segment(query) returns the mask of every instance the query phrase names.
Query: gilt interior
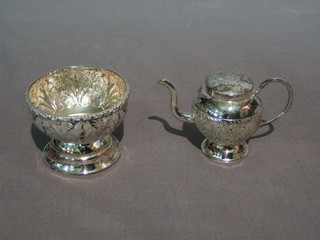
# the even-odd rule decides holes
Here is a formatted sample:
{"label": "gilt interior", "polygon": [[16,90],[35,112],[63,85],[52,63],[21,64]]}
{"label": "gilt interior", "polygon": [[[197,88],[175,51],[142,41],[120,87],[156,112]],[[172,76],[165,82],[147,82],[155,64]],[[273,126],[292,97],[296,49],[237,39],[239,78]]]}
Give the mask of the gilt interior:
{"label": "gilt interior", "polygon": [[114,72],[104,69],[89,67],[70,67],[51,72],[37,79],[29,88],[28,95],[31,103],[37,108],[46,113],[59,116],[75,116],[93,114],[113,107],[120,102],[126,97],[127,87],[125,80]]}

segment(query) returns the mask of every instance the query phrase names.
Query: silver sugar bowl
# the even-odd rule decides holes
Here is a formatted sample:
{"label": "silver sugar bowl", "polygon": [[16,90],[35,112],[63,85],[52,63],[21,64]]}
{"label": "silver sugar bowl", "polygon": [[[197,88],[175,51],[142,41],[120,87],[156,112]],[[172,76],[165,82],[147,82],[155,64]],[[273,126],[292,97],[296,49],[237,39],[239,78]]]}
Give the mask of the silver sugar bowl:
{"label": "silver sugar bowl", "polygon": [[129,86],[125,79],[118,74],[110,70],[95,67],[73,66],[56,70],[48,73],[34,81],[28,89],[26,93],[26,101],[32,115],[35,126],[52,139],[46,146],[43,151],[43,157],[45,161],[52,169],[71,174],[85,175],[98,172],[107,168],[117,161],[121,153],[118,141],[111,133],[119,126],[126,114],[129,94]]}
{"label": "silver sugar bowl", "polygon": [[[195,123],[199,131],[206,137],[201,146],[202,151],[211,161],[221,163],[225,165],[234,165],[240,162],[240,160],[246,156],[248,152],[248,147],[246,141],[262,126],[272,123],[287,112],[292,104],[293,96],[293,90],[289,83],[282,79],[278,78],[274,78],[268,79],[261,83],[256,91],[253,90],[254,85],[251,79],[242,74],[231,72],[222,72],[211,75],[207,77],[204,85],[199,89],[198,95],[192,104],[192,113],[185,113],[180,110],[178,106],[177,95],[175,88],[169,81],[165,79],[158,81],[158,83],[167,87],[171,94],[171,110],[174,116],[179,120],[190,123]],[[269,84],[275,82],[283,84],[286,88],[288,92],[288,98],[286,106],[281,113],[274,118],[268,121],[261,121],[263,110],[261,101],[258,95],[263,88]]]}

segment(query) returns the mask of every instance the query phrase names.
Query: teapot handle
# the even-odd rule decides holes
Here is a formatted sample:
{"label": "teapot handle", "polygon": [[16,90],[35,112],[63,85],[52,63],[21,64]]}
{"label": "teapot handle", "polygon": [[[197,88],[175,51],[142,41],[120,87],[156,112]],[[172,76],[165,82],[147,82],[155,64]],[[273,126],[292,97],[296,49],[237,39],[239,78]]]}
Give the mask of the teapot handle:
{"label": "teapot handle", "polygon": [[283,84],[286,88],[288,92],[288,98],[287,103],[285,107],[282,111],[282,112],[272,119],[267,121],[260,124],[260,127],[264,126],[273,122],[282,116],[288,111],[292,104],[293,98],[293,90],[290,84],[284,80],[280,78],[270,78],[272,79],[268,79],[261,83],[257,90],[256,91],[255,95],[259,94],[264,87],[271,83],[273,83],[277,82]]}

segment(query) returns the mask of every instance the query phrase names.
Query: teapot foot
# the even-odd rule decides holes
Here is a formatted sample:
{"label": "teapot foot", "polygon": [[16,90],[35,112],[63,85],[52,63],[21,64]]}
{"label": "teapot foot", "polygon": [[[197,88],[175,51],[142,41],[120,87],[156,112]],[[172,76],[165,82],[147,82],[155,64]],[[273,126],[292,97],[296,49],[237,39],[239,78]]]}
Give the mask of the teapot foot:
{"label": "teapot foot", "polygon": [[216,145],[208,139],[205,139],[202,143],[201,147],[202,151],[206,157],[208,157],[210,161],[217,163],[222,164],[226,166],[231,166],[239,164],[244,157],[248,154],[248,147],[246,143],[244,142],[241,144],[233,147],[227,146]]}
{"label": "teapot foot", "polygon": [[56,171],[63,172],[70,174],[81,175],[86,175],[99,172],[108,168],[116,162],[120,156],[121,153],[118,140],[112,135],[108,136],[104,139],[99,140],[91,144],[77,144],[60,142],[53,140],[47,144],[43,151],[43,158],[49,167]]}

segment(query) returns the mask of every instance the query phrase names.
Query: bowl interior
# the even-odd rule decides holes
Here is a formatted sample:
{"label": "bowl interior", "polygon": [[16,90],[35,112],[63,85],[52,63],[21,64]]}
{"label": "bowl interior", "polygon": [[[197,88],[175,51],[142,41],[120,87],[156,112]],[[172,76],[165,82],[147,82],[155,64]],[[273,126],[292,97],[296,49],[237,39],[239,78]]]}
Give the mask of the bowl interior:
{"label": "bowl interior", "polygon": [[93,114],[113,107],[125,99],[127,92],[127,85],[124,79],[117,74],[109,70],[105,69],[90,67],[70,67],[57,70],[49,73],[36,80],[30,87],[28,91],[28,96],[32,104],[37,108],[46,113],[59,116],[75,116]]}

